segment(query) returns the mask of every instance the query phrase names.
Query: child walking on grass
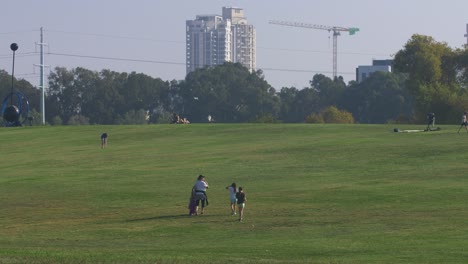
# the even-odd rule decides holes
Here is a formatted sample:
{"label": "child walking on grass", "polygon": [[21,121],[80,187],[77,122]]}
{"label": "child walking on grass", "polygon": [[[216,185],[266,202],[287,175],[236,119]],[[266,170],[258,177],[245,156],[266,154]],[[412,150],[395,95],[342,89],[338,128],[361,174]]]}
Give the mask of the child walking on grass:
{"label": "child walking on grass", "polygon": [[226,188],[229,192],[230,196],[230,203],[231,211],[231,215],[235,215],[236,213],[236,201],[237,203],[236,194],[237,192],[236,183],[232,183],[231,185],[226,187]]}
{"label": "child walking on grass", "polygon": [[239,187],[238,190],[238,192],[236,194],[238,210],[239,210],[239,222],[242,222],[244,213],[245,203],[247,200],[244,191],[243,192],[243,187]]}

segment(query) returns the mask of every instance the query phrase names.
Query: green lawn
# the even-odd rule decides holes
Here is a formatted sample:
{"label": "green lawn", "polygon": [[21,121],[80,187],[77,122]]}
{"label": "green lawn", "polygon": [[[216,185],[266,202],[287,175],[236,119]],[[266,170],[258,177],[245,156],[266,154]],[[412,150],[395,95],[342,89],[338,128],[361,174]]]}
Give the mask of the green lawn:
{"label": "green lawn", "polygon": [[[468,133],[456,134],[458,126],[443,126],[441,132],[393,133],[393,125],[234,124],[192,124],[188,125],[38,127],[0,128],[0,263],[342,263],[468,263],[468,182],[467,178],[468,162]],[[189,217],[187,206],[191,187],[199,174],[205,175],[210,185],[208,192],[210,203],[204,216]],[[230,215],[228,192],[224,188],[233,182],[244,187],[247,197],[244,222],[240,223]],[[100,149],[100,135],[103,131],[110,135],[107,149]],[[424,126],[400,126],[400,129],[420,129]]]}

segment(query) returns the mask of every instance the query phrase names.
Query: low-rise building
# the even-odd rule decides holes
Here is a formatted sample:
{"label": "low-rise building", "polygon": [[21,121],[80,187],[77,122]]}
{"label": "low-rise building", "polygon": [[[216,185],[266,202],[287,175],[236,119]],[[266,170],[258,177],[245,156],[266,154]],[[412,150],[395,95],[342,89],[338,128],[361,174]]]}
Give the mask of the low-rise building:
{"label": "low-rise building", "polygon": [[373,60],[373,61],[372,65],[368,65],[360,66],[356,69],[356,80],[359,84],[360,83],[366,79],[373,73],[378,71],[385,72],[392,72],[392,68],[393,60]]}

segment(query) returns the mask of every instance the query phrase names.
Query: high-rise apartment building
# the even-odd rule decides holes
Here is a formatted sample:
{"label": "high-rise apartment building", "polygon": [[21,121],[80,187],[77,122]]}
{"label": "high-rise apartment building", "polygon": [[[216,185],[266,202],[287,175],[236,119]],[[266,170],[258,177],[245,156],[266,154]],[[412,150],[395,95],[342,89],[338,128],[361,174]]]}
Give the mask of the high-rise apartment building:
{"label": "high-rise apartment building", "polygon": [[250,71],[254,71],[256,67],[256,57],[255,28],[248,24],[242,8],[223,7],[222,16],[216,15],[197,15],[195,20],[186,20],[186,66],[187,74],[198,68],[221,65],[225,62],[238,62],[247,67]]}

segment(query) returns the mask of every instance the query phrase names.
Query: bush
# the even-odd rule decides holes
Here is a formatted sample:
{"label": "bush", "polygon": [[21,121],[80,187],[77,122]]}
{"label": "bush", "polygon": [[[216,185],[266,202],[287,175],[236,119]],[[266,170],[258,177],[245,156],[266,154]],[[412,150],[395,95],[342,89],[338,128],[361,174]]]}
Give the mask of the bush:
{"label": "bush", "polygon": [[34,109],[32,109],[29,113],[28,119],[23,122],[23,125],[28,125],[37,126],[42,125],[42,117],[41,113],[38,112]]}
{"label": "bush", "polygon": [[326,124],[327,123],[339,123],[343,124],[348,123],[354,123],[354,119],[351,113],[343,110],[339,110],[338,108],[334,106],[330,106],[325,109],[322,113],[323,118]]}
{"label": "bush", "polygon": [[171,123],[172,117],[172,113],[168,111],[167,111],[163,108],[165,107],[159,106],[158,107],[148,114],[149,114],[149,118],[148,123],[157,124],[166,124]]}
{"label": "bush", "polygon": [[388,120],[387,123],[388,124],[412,124],[414,122],[411,118],[401,114],[398,117],[392,120]]}
{"label": "bush", "polygon": [[255,118],[257,119],[253,122],[256,123],[279,123],[279,121],[271,114],[265,114]]}
{"label": "bush", "polygon": [[58,116],[54,116],[56,117],[53,117],[51,121],[51,125],[61,125],[63,124],[63,120]]}
{"label": "bush", "polygon": [[317,123],[322,124],[320,123],[325,123],[325,122],[321,114],[311,113],[313,114],[308,115],[305,120],[306,123]]}
{"label": "bush", "polygon": [[71,116],[67,123],[67,125],[89,125],[89,118],[86,117],[82,115],[73,115],[75,116]]}
{"label": "bush", "polygon": [[334,106],[329,106],[331,107],[328,107],[320,113],[318,114],[313,113],[306,117],[305,123],[334,123],[347,124],[345,123],[351,124],[355,122],[353,117],[351,113],[343,110],[339,110],[338,108]]}
{"label": "bush", "polygon": [[125,113],[123,117],[119,118],[118,121],[119,124],[130,125],[137,125],[146,124],[148,123],[147,118],[147,113],[145,110],[141,109],[136,111],[134,110],[130,110],[129,112]]}

